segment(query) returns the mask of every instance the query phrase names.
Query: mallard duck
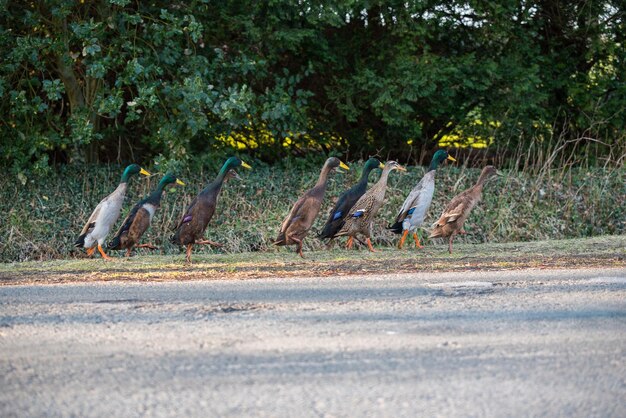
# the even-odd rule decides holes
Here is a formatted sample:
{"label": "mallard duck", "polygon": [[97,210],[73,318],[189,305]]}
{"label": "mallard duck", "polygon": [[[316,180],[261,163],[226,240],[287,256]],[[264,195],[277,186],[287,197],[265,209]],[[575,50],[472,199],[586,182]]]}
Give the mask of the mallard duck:
{"label": "mallard duck", "polygon": [[112,260],[104,251],[102,247],[111,228],[119,218],[121,209],[127,189],[128,182],[131,176],[139,173],[148,176],[151,174],[136,164],[130,164],[124,171],[118,186],[113,192],[102,200],[95,208],[82,230],[80,235],[75,243],[75,247],[79,248],[82,247],[87,249],[87,255],[92,256],[95,250],[96,246],[104,260]]}
{"label": "mallard duck", "polygon": [[351,188],[340,195],[335,205],[329,213],[329,217],[322,231],[318,236],[322,239],[328,239],[333,240],[336,233],[340,230],[349,211],[365,192],[367,187],[369,175],[373,170],[379,168],[384,170],[384,166],[377,158],[371,158],[365,163],[361,177],[358,183]]}
{"label": "mallard duck", "polygon": [[216,246],[222,245],[209,240],[202,239],[207,226],[214,213],[221,188],[225,180],[232,177],[237,177],[236,168],[241,166],[250,170],[251,166],[236,157],[230,157],[224,164],[214,181],[201,191],[191,203],[181,218],[176,227],[175,233],[171,238],[171,242],[178,245],[186,246],[186,258],[187,262],[191,262],[191,255],[193,244],[202,245],[206,244]]}
{"label": "mallard duck", "polygon": [[314,187],[306,192],[303,196],[299,198],[282,224],[278,236],[274,242],[275,245],[283,246],[286,245],[297,245],[297,252],[303,258],[302,248],[304,239],[318,214],[326,191],[328,176],[331,170],[340,167],[345,170],[349,170],[348,166],[335,157],[332,157],[327,159],[322,169],[317,182]]}
{"label": "mallard duck", "polygon": [[365,236],[369,251],[376,252],[371,243],[372,227],[373,220],[383,203],[387,186],[387,183],[390,172],[394,170],[406,171],[406,169],[394,161],[389,161],[385,163],[385,167],[378,182],[369,189],[355,204],[349,212],[345,219],[345,223],[336,236],[349,236],[347,244],[348,249],[352,248],[354,238],[360,233]]}
{"label": "mallard duck", "polygon": [[117,232],[115,237],[108,244],[108,249],[115,250],[127,249],[126,256],[130,256],[133,247],[142,248],[157,249],[153,244],[137,244],[142,236],[148,228],[155,213],[159,207],[164,188],[168,185],[174,183],[178,185],[184,186],[183,182],[170,173],[168,173],[160,181],[155,191],[140,201],[133,207]]}
{"label": "mallard duck", "polygon": [[387,228],[398,234],[403,233],[397,248],[401,249],[409,232],[412,232],[417,248],[422,248],[416,231],[422,224],[431,204],[435,186],[435,174],[439,164],[446,160],[457,161],[444,150],[438,150],[434,155],[428,170],[421,180],[412,190],[405,200],[393,225]]}
{"label": "mallard duck", "polygon": [[449,253],[452,254],[452,243],[454,238],[457,233],[466,233],[463,229],[463,224],[476,204],[480,201],[483,188],[485,182],[492,177],[498,174],[497,170],[492,166],[486,166],[482,171],[478,180],[474,186],[454,197],[451,201],[445,208],[439,219],[434,224],[429,238],[449,237]]}

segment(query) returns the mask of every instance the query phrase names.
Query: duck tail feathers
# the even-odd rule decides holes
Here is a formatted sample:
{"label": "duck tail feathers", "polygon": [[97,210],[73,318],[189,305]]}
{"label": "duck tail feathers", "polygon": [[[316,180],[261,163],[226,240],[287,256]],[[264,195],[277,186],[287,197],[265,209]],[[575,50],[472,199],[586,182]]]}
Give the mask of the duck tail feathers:
{"label": "duck tail feathers", "polygon": [[107,247],[109,249],[115,250],[119,250],[121,245],[121,241],[120,236],[115,236],[112,240],[108,242]]}
{"label": "duck tail feathers", "polygon": [[395,223],[387,227],[387,229],[397,234],[401,234],[403,231],[403,223],[399,221],[396,221]]}

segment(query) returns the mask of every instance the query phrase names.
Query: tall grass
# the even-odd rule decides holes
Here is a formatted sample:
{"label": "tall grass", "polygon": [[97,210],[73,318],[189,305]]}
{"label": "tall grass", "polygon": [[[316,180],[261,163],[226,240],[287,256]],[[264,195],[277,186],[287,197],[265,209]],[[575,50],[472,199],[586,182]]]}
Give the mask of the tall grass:
{"label": "tall grass", "polygon": [[[553,150],[518,150],[515,170],[503,170],[505,175],[489,182],[485,188],[482,201],[474,210],[464,227],[468,234],[457,240],[469,242],[499,242],[582,237],[606,234],[623,234],[626,230],[626,177],[623,154],[599,168],[563,157],[557,141]],[[73,243],[91,212],[100,200],[117,186],[123,167],[112,166],[65,166],[47,178],[27,180],[25,184],[6,178],[0,179],[1,193],[0,212],[4,215],[0,225],[0,262],[71,257],[74,253]],[[271,242],[276,237],[280,224],[299,195],[315,183],[324,160],[288,160],[277,166],[255,165],[251,171],[240,170],[243,181],[234,180],[224,186],[215,215],[208,227],[206,236],[225,245],[222,249],[199,248],[195,251],[224,251],[229,252],[276,251]],[[162,205],[142,241],[157,244],[163,254],[175,253],[180,250],[169,243],[172,228],[194,196],[216,175],[220,161],[215,161],[210,169],[178,173],[188,186],[165,194]],[[411,166],[406,174],[392,173],[384,205],[375,221],[374,245],[395,245],[398,237],[384,228],[393,220],[406,195],[425,173],[425,167]],[[481,169],[445,164],[437,172],[434,200],[424,227],[430,226],[453,196],[475,183]],[[321,229],[330,208],[339,194],[357,181],[363,162],[353,162],[349,173],[332,175],[322,210],[305,242],[307,249],[321,249],[325,245],[315,237],[315,231]],[[160,173],[150,178],[132,179],[124,208],[116,229],[134,203],[155,188],[160,178]],[[379,174],[372,174],[372,181],[377,180]],[[147,167],[157,172],[157,167]]]}

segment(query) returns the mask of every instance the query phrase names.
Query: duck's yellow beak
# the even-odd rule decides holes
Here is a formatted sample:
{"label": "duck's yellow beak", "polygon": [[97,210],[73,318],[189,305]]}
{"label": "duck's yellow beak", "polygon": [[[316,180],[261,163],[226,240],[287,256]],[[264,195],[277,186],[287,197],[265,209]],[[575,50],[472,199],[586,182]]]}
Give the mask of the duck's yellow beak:
{"label": "duck's yellow beak", "polygon": [[142,168],[140,168],[140,174],[147,176],[150,176],[151,174],[149,172]]}
{"label": "duck's yellow beak", "polygon": [[176,179],[176,184],[181,186],[185,186],[185,183],[179,179]]}
{"label": "duck's yellow beak", "polygon": [[404,167],[399,165],[397,165],[396,169],[400,171],[406,172],[408,170]]}
{"label": "duck's yellow beak", "polygon": [[241,162],[241,166],[247,169],[251,169],[252,167],[248,164],[243,161]]}
{"label": "duck's yellow beak", "polygon": [[448,154],[447,160],[449,160],[455,162],[456,162],[456,159],[449,155]]}
{"label": "duck's yellow beak", "polygon": [[383,169],[384,169],[385,166],[382,162],[380,163],[378,168]]}
{"label": "duck's yellow beak", "polygon": [[344,163],[341,161],[340,162],[340,168],[345,169],[343,170],[348,170],[349,172],[349,166],[348,166]]}

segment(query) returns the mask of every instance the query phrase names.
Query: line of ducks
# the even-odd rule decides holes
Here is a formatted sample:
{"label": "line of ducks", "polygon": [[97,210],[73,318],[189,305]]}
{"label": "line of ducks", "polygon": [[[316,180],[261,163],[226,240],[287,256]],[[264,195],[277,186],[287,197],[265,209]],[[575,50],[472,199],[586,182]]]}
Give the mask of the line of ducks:
{"label": "line of ducks", "polygon": [[[365,164],[361,178],[354,186],[340,195],[318,237],[327,240],[329,249],[337,237],[348,236],[347,248],[352,249],[355,240],[367,246],[370,251],[376,251],[371,242],[373,220],[383,204],[389,176],[392,171],[407,171],[395,161],[389,161],[384,164],[375,158],[370,158]],[[237,157],[230,157],[224,164],[214,181],[209,184],[194,198],[181,217],[170,240],[174,244],[186,247],[186,260],[190,263],[193,245],[210,245],[219,247],[223,245],[204,238],[205,230],[214,213],[222,185],[231,178],[240,179],[236,169],[240,167],[251,169],[249,165]],[[320,211],[331,172],[350,169],[347,165],[334,156],[326,160],[316,184],[298,199],[283,222],[274,244],[279,246],[296,245],[296,252],[302,257],[303,242]],[[148,172],[135,163],[125,168],[119,186],[98,204],[87,221],[75,243],[76,248],[85,248],[88,256],[92,256],[97,248],[104,260],[111,260],[103,248],[107,236],[119,217],[130,178],[137,174],[149,176]],[[435,186],[435,173],[440,164],[447,160],[457,161],[444,150],[440,150],[435,153],[427,172],[406,198],[394,222],[387,228],[401,236],[398,247],[402,248],[409,233],[413,236],[417,248],[422,248],[416,231],[422,225],[431,204]],[[126,250],[126,256],[130,256],[133,248],[157,249],[153,244],[140,244],[140,239],[148,228],[160,203],[164,189],[169,185],[185,186],[183,182],[169,172],[159,182],[156,189],[132,208],[113,238],[106,246],[111,250]],[[480,201],[483,187],[486,181],[498,173],[493,166],[486,166],[474,186],[454,197],[434,224],[429,237],[433,238],[440,237],[449,239],[449,252],[452,253],[452,243],[455,235],[464,233],[463,224],[476,204]],[[380,179],[367,191],[369,174],[376,169],[383,170]],[[365,242],[361,241],[359,236],[364,236]]]}

